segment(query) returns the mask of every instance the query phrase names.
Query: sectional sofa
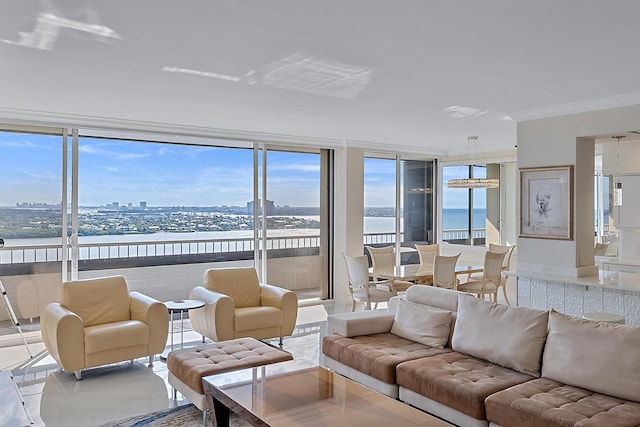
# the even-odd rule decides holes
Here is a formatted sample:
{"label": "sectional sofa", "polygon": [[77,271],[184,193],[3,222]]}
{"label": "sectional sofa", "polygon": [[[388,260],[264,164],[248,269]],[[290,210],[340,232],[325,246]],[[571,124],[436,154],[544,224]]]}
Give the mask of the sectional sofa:
{"label": "sectional sofa", "polygon": [[402,297],[391,298],[388,311],[379,310],[331,315],[328,319],[328,334],[322,341],[323,364],[334,371],[387,395],[419,408],[459,426],[543,427],[548,426],[640,426],[640,327],[600,323],[567,316],[557,312],[507,306],[479,300],[473,296],[446,289],[415,285]]}

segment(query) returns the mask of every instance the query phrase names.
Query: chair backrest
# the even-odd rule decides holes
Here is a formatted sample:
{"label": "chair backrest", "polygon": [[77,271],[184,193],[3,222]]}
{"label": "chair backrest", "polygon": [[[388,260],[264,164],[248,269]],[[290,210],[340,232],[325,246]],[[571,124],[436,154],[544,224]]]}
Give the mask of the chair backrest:
{"label": "chair backrest", "polygon": [[368,288],[369,283],[368,260],[365,255],[359,256],[350,256],[343,254],[347,266],[349,279],[349,284],[352,289],[355,290],[363,288]]}
{"label": "chair backrest", "polygon": [[80,316],[85,327],[130,320],[130,298],[126,280],[122,275],[83,280],[64,282],[62,286],[61,304],[68,309]]}
{"label": "chair backrest", "polygon": [[598,256],[606,256],[607,250],[609,245],[605,243],[596,243],[595,248],[595,255]]}
{"label": "chair backrest", "polygon": [[500,284],[502,279],[502,268],[504,259],[506,255],[506,252],[499,252],[487,251],[485,255],[483,273],[483,278],[484,282],[492,282],[496,284]]}
{"label": "chair backrest", "polygon": [[496,252],[503,252],[506,254],[503,263],[503,270],[507,270],[510,268],[510,264],[512,255],[516,245],[507,246],[509,245],[500,245],[489,243],[489,251]]}
{"label": "chair backrest", "polygon": [[453,256],[434,255],[433,280],[433,286],[447,288],[451,289],[454,288],[457,280],[455,272],[456,264],[461,253]]}
{"label": "chair backrest", "polygon": [[227,295],[233,299],[236,308],[261,306],[260,288],[259,279],[255,268],[250,267],[248,268],[234,268],[208,269],[205,273],[204,283],[205,288]]}
{"label": "chair backrest", "polygon": [[439,254],[439,243],[427,245],[416,244],[414,245],[418,252],[420,264],[424,266],[430,266],[434,265],[434,256]]}
{"label": "chair backrest", "polygon": [[370,247],[372,246],[365,246],[371,257],[372,266],[374,270],[378,269],[382,269],[393,268],[395,264],[395,253],[394,246],[388,246],[380,248]]}

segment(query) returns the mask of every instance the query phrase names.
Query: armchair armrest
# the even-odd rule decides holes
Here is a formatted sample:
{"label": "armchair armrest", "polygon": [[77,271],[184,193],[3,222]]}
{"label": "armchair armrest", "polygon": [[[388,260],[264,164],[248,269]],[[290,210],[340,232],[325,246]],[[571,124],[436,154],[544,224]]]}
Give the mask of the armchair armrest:
{"label": "armchair armrest", "polygon": [[372,311],[342,313],[328,316],[327,335],[336,334],[348,337],[384,333],[390,332],[395,318],[395,314],[380,310],[370,310]]}
{"label": "armchair armrest", "polygon": [[41,314],[41,333],[46,347],[50,354],[58,363],[64,371],[68,372],[80,370],[85,367],[84,326],[82,319],[76,314],[58,303],[53,302],[46,305]]}
{"label": "armchair armrest", "polygon": [[162,352],[166,344],[168,333],[168,311],[165,305],[153,298],[138,292],[132,291],[130,294],[130,305],[131,319],[141,321],[145,323],[149,326],[149,333],[148,352],[151,354],[157,354]]}
{"label": "armchair armrest", "polygon": [[261,295],[261,306],[270,306],[280,308],[283,314],[283,322],[281,332],[284,337],[292,334],[296,324],[298,308],[298,302],[297,295],[293,292],[289,290],[275,286],[261,283],[260,285]]}
{"label": "armchair armrest", "polygon": [[199,300],[205,303],[204,307],[192,310],[189,310],[189,316],[194,330],[204,336],[216,341],[220,341],[229,340],[235,338],[235,304],[232,298],[224,294],[209,290],[201,286],[193,288],[190,292],[189,298]]}

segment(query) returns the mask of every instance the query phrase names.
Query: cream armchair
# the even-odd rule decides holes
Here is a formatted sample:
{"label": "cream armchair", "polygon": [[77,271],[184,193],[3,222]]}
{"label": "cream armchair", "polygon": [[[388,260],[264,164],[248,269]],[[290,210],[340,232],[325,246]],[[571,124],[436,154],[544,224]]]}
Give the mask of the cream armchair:
{"label": "cream armchair", "polygon": [[154,355],[162,352],[166,346],[168,331],[168,312],[165,305],[152,298],[137,292],[129,292],[125,279],[122,275],[63,283],[60,303],[54,302],[47,305],[41,314],[41,331],[44,343],[48,351],[65,372],[74,372],[77,379],[81,379],[81,370],[97,366],[149,356],[149,367],[153,364]]}
{"label": "cream armchair", "polygon": [[283,337],[291,335],[297,319],[298,301],[295,292],[274,286],[260,283],[255,268],[227,268],[223,269],[210,269],[205,272],[204,285],[192,289],[188,298],[204,301],[205,307],[188,311],[193,329],[202,335],[216,342],[245,337],[264,339],[279,337],[281,346]]}

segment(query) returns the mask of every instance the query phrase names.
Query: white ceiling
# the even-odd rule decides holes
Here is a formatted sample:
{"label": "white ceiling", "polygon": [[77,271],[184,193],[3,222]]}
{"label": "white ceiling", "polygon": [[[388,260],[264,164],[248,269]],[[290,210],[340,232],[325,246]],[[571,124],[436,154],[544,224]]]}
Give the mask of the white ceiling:
{"label": "white ceiling", "polygon": [[342,140],[349,144],[423,152],[441,156],[463,151],[469,135],[476,135],[484,152],[513,149],[516,144],[516,120],[640,103],[640,1],[634,0],[483,0],[318,0],[191,0],[187,1],[147,0],[0,0],[0,120],[38,117],[89,123],[96,117],[119,120],[123,128],[146,128],[168,124],[204,130],[219,129]]}

